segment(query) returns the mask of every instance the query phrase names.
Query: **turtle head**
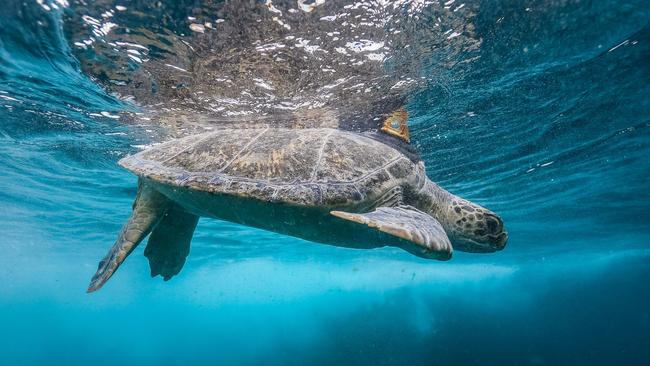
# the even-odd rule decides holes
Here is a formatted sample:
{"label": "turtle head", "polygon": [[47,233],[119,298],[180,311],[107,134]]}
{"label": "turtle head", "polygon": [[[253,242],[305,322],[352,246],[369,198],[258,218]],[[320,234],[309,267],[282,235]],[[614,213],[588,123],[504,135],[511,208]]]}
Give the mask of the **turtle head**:
{"label": "turtle head", "polygon": [[453,247],[459,250],[469,252],[492,252],[502,250],[505,246],[508,239],[508,234],[501,218],[493,212],[485,208],[453,195],[449,194],[450,198],[445,209],[441,210],[446,222],[445,228],[451,240]]}

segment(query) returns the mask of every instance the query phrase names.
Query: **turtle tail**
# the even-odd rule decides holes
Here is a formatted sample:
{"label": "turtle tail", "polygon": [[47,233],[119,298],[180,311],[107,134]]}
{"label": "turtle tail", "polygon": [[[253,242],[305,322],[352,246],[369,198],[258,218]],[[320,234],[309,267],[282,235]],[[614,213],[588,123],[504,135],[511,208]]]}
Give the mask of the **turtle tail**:
{"label": "turtle tail", "polygon": [[103,286],[110,278],[125,259],[133,250],[152,230],[165,214],[171,205],[171,202],[162,194],[140,180],[139,184],[137,197],[133,205],[133,211],[131,216],[122,229],[115,244],[100,262],[96,273],[92,278],[89,286],[87,292],[94,292]]}

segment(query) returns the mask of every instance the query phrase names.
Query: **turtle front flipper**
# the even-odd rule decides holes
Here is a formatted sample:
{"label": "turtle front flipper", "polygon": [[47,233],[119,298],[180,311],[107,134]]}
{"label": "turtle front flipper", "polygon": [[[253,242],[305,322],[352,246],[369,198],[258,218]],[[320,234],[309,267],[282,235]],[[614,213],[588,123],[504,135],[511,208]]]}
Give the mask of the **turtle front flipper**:
{"label": "turtle front flipper", "polygon": [[199,217],[188,212],[178,205],[174,204],[165,214],[161,221],[156,226],[149,238],[145,249],[144,254],[149,260],[152,278],[160,274],[166,281],[180,272],[190,251],[190,244],[195,229],[199,219]]}
{"label": "turtle front flipper", "polygon": [[163,195],[142,182],[140,182],[137,196],[133,206],[133,211],[131,216],[122,229],[115,244],[100,262],[97,271],[91,280],[87,292],[92,292],[97,290],[103,286],[115,272],[120,265],[133,250],[151,231],[164,215],[170,205],[170,201]]}
{"label": "turtle front flipper", "polygon": [[362,224],[401,239],[398,246],[414,255],[430,259],[447,260],[451,258],[452,252],[452,246],[442,226],[435,218],[412,207],[403,205],[395,207],[379,207],[374,211],[366,213],[351,213],[340,211],[330,211],[331,214],[342,219]]}

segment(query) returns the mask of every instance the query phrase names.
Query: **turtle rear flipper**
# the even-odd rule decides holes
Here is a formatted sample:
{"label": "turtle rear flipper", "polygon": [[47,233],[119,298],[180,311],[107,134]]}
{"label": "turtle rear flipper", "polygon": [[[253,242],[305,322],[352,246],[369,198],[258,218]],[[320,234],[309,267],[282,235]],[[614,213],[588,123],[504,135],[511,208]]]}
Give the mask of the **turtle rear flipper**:
{"label": "turtle rear flipper", "polygon": [[430,259],[447,260],[451,258],[452,248],[450,241],[441,224],[433,217],[410,206],[401,205],[396,207],[379,207],[374,211],[366,213],[351,213],[340,211],[330,211],[331,214],[342,219],[362,224],[401,239],[397,245],[403,249],[415,255]]}
{"label": "turtle rear flipper", "polygon": [[168,209],[171,202],[162,194],[144,183],[140,182],[137,196],[133,206],[133,211],[131,216],[127,222],[123,227],[114,245],[100,262],[96,273],[92,278],[89,286],[86,292],[94,292],[103,286],[110,278],[125,259],[142,240],[147,236],[160,220]]}
{"label": "turtle rear flipper", "polygon": [[174,204],[166,213],[162,219],[156,226],[149,238],[144,254],[149,260],[152,278],[160,274],[166,281],[180,272],[190,251],[190,243],[199,217],[188,212],[179,206]]}

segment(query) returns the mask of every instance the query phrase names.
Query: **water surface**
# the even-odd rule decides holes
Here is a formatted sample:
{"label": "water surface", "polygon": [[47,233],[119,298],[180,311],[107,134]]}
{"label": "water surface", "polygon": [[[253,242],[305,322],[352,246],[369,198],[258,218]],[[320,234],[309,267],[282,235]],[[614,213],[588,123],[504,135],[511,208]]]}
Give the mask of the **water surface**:
{"label": "water surface", "polygon": [[[86,6],[76,1],[7,1],[0,13],[0,249],[0,314],[3,364],[125,364],[129,365],[260,364],[640,364],[650,356],[649,228],[650,184],[650,8],[646,1],[368,2],[346,9],[352,2],[329,1],[307,13],[294,1],[272,3],[282,16],[260,2],[237,12],[218,2],[165,2],[157,11],[144,2],[98,1]],[[140,246],[101,292],[85,295],[87,283],[129,213],[137,179],[116,165],[118,159],[160,140],[195,131],[173,120],[163,128],[156,121],[181,113],[212,116],[197,127],[252,117],[279,120],[296,109],[336,109],[353,124],[384,106],[403,102],[411,116],[413,142],[426,162],[429,177],[452,192],[495,210],[506,222],[511,238],[505,251],[488,255],[456,253],[450,263],[424,261],[392,248],[361,251],[324,246],[223,222],[201,219],[182,274],[167,283],[151,277]],[[252,73],[238,74],[226,66],[217,70],[234,75],[228,88],[212,83],[221,78],[207,63],[199,77],[185,78],[182,70],[196,64],[196,56],[221,58],[230,41],[236,48],[231,67],[240,67],[240,61],[285,56],[271,65],[288,69],[280,75],[246,62]],[[219,38],[256,18],[278,25],[277,33],[257,33],[269,24],[245,27],[240,37]],[[185,50],[207,42],[203,36],[224,43],[214,50]],[[326,33],[339,31],[338,40]]]}

